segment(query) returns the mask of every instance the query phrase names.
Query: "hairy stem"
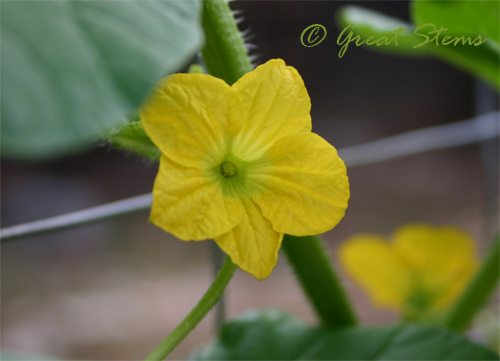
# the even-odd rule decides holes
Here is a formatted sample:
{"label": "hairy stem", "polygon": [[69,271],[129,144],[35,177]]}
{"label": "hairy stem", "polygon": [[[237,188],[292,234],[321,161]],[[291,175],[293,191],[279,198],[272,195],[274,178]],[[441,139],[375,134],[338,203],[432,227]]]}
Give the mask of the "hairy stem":
{"label": "hairy stem", "polygon": [[205,35],[205,45],[201,52],[207,69],[210,74],[214,76],[222,79],[231,85],[237,81],[242,76],[252,70],[252,66],[245,48],[244,42],[238,29],[232,13],[226,0],[205,0],[203,4],[202,23]]}

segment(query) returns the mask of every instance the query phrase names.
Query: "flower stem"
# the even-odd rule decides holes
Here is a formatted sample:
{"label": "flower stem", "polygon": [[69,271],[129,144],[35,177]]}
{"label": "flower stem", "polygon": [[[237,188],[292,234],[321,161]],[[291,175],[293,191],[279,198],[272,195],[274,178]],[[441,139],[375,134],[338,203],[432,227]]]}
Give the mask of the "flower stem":
{"label": "flower stem", "polygon": [[190,333],[216,303],[223,293],[227,285],[235,272],[236,266],[232,262],[228,256],[223,265],[212,284],[202,298],[197,304],[178,326],[167,336],[155,350],[148,355],[145,361],[162,360]]}
{"label": "flower stem", "polygon": [[252,70],[252,66],[248,56],[242,36],[238,29],[232,13],[226,0],[204,0],[203,4],[202,23],[205,36],[205,44],[202,53],[206,68],[211,75],[222,79],[231,85],[237,81],[242,76]]}
{"label": "flower stem", "polygon": [[497,286],[500,276],[500,234],[496,236],[493,246],[490,251],[486,256],[480,268],[465,289],[461,295],[445,315],[442,321],[443,326],[460,331],[465,330],[476,314],[484,305]]}
{"label": "flower stem", "polygon": [[285,235],[282,246],[305,292],[309,298],[323,324],[340,327],[353,325],[357,323],[355,315],[348,300],[340,282],[333,268],[321,239],[317,236],[297,237]]}

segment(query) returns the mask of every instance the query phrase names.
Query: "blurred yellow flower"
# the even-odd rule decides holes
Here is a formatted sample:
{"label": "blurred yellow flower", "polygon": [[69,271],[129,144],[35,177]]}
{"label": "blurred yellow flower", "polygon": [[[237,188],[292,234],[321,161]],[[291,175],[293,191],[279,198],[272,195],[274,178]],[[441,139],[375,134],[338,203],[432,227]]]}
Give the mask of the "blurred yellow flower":
{"label": "blurred yellow flower", "polygon": [[311,132],[310,101],[307,91],[298,72],[278,58],[268,62],[245,75],[232,86],[217,78],[201,74],[178,74],[167,77],[160,82],[140,112],[145,130],[162,152],[159,171],[154,185],[151,218],[153,223],[183,240],[203,240],[212,237],[219,246],[239,267],[260,279],[268,277],[277,261],[277,255],[284,233],[299,236],[318,234],[332,229],[343,217],[349,196],[349,186],[344,163],[338,156],[335,148],[318,135]]}
{"label": "blurred yellow flower", "polygon": [[458,229],[450,227],[438,227],[422,224],[410,224],[397,229],[390,244],[384,237],[372,234],[358,234],[345,241],[340,248],[340,260],[348,275],[367,291],[375,304],[392,308],[402,312],[406,319],[426,318],[449,305],[458,295],[472,275],[477,263],[474,253],[474,241],[469,235]]}

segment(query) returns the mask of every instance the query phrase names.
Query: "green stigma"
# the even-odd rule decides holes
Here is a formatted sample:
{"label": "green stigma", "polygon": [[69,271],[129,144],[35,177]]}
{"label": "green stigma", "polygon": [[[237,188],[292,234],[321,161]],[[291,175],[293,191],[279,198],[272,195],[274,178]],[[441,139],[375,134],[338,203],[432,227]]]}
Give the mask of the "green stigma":
{"label": "green stigma", "polygon": [[207,173],[208,179],[212,181],[222,193],[224,196],[231,197],[251,196],[256,189],[248,180],[248,171],[253,169],[253,163],[242,161],[231,154],[227,154],[224,158],[219,160],[211,167],[207,169]]}
{"label": "green stigma", "polygon": [[234,164],[232,162],[228,161],[224,161],[219,167],[219,171],[222,176],[226,178],[228,178],[234,176],[236,173],[236,168]]}

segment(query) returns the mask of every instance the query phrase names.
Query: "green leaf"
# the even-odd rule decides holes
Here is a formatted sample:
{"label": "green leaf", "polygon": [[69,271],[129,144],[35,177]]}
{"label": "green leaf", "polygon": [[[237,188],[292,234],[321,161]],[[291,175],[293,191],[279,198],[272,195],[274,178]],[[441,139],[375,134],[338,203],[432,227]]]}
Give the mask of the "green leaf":
{"label": "green leaf", "polygon": [[485,43],[479,46],[447,46],[433,47],[437,56],[450,63],[476,74],[498,89],[500,85],[500,73],[499,69],[500,55],[500,2],[483,0],[467,1],[456,1],[414,0],[411,4],[411,12],[413,20],[415,26],[431,23],[436,25],[438,29],[442,26],[448,29],[440,36],[440,40],[447,36],[470,36],[473,40],[477,35],[481,35],[482,39],[487,39]]}
{"label": "green leaf", "polygon": [[[493,36],[485,43],[479,46],[460,45],[436,46],[434,42],[417,48],[413,48],[426,39],[414,34],[415,26],[406,23],[402,20],[390,17],[371,10],[356,6],[346,6],[337,13],[337,20],[342,29],[351,24],[354,25],[353,35],[359,34],[364,40],[370,36],[380,37],[386,35],[388,31],[395,30],[401,26],[408,29],[400,34],[398,38],[398,44],[375,46],[366,46],[370,49],[395,54],[417,57],[433,56],[454,65],[479,77],[497,89],[500,89],[500,70],[499,63],[500,59],[498,49]],[[443,14],[443,21],[438,20],[438,13],[432,13],[435,7],[448,9],[456,3],[471,4],[476,3],[472,1],[446,2],[442,1],[417,1],[413,6],[414,11],[420,14],[413,16],[418,20],[417,27],[423,21],[436,24],[438,29],[448,18]],[[475,22],[469,19],[473,16],[464,14],[460,11],[456,11],[454,23],[446,26],[450,29],[457,24],[457,31],[449,32],[450,36],[467,34],[459,31],[468,32],[475,37],[485,26],[477,26]],[[495,26],[489,26],[485,35],[495,31]],[[422,14],[428,9],[432,17],[426,18]],[[494,15],[498,4],[492,7]],[[477,29],[473,35],[470,29]],[[355,43],[351,43],[349,47],[354,47]],[[443,33],[441,39],[448,33]],[[498,14],[496,27],[498,28]],[[485,16],[489,19],[492,16]]]}
{"label": "green leaf", "polygon": [[161,152],[149,138],[144,129],[140,120],[139,120],[124,124],[118,128],[109,135],[109,140],[115,147],[130,150],[152,159],[159,160],[161,156]]}
{"label": "green leaf", "polygon": [[263,312],[250,312],[224,325],[218,338],[208,346],[192,355],[192,360],[498,360],[498,356],[487,350],[474,344],[458,333],[430,326],[411,324],[387,327],[352,327],[339,329],[309,326],[279,311],[265,311]]}
{"label": "green leaf", "polygon": [[8,1],[2,2],[1,27],[2,40],[1,84],[2,152],[3,156],[31,159],[53,157],[87,146],[121,122],[124,116],[139,106],[152,86],[163,76],[179,70],[201,46],[202,36],[200,21],[200,2],[195,0],[173,1]]}
{"label": "green leaf", "polygon": [[411,4],[411,10],[413,21],[416,26],[429,23],[435,24],[438,28],[442,26],[448,29],[445,34],[454,36],[481,35],[488,39],[487,43],[498,51],[500,40],[500,2],[488,0],[458,1],[414,0]]}

